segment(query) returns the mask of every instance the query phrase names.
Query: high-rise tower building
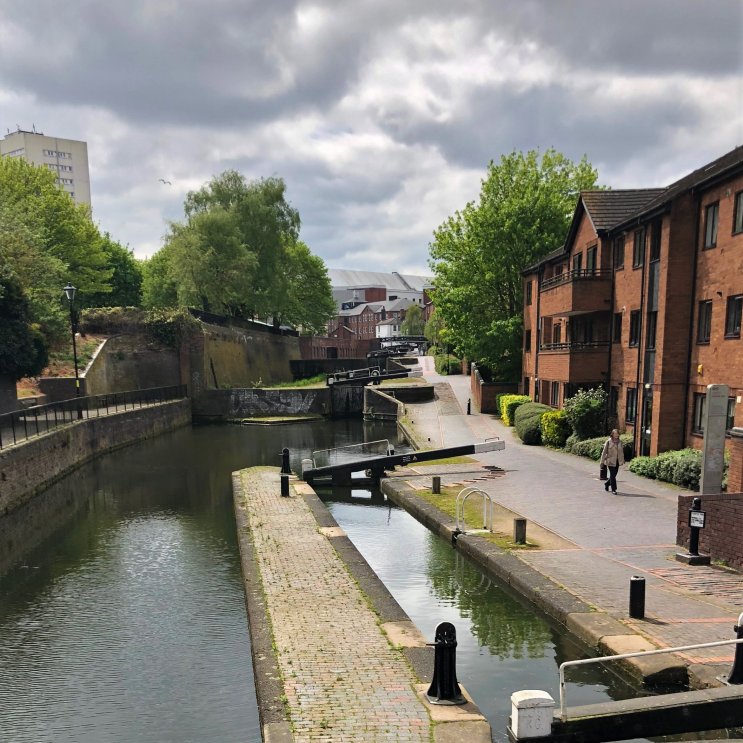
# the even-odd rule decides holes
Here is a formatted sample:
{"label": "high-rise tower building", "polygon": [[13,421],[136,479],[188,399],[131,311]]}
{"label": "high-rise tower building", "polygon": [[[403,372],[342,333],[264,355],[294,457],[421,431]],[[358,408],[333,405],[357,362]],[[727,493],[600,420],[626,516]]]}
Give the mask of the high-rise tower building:
{"label": "high-rise tower building", "polygon": [[0,155],[10,157],[21,157],[34,164],[44,166],[52,171],[61,187],[78,203],[91,205],[87,146],[86,142],[46,136],[42,133],[34,131],[18,130],[8,134],[0,141]]}

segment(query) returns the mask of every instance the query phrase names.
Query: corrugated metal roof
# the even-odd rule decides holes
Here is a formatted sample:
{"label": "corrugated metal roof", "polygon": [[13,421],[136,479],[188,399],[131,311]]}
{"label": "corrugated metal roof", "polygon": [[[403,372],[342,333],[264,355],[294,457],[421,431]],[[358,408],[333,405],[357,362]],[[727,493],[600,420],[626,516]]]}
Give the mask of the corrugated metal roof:
{"label": "corrugated metal roof", "polygon": [[385,287],[388,293],[411,291],[422,292],[425,286],[430,286],[433,277],[427,277],[389,272],[391,273],[328,268],[328,274],[332,288],[345,288],[349,289],[371,287]]}

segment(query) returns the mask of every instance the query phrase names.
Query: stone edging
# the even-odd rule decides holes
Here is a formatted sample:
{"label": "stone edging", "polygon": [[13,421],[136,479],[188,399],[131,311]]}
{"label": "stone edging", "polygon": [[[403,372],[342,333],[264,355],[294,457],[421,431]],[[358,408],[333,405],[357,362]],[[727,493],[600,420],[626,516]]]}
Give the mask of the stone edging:
{"label": "stone edging", "polygon": [[[647,639],[631,631],[625,624],[605,613],[598,611],[523,561],[514,553],[509,553],[478,536],[459,536],[455,546],[492,576],[510,586],[551,618],[561,624],[574,636],[594,651],[604,655],[619,654],[656,649]],[[709,685],[709,679],[695,678],[694,671],[678,656],[671,654],[621,660],[622,669],[635,680],[650,686],[664,686]],[[406,510],[433,532],[450,542],[456,526],[454,519],[419,497],[413,489],[400,480],[382,480],[381,489],[389,499]]]}

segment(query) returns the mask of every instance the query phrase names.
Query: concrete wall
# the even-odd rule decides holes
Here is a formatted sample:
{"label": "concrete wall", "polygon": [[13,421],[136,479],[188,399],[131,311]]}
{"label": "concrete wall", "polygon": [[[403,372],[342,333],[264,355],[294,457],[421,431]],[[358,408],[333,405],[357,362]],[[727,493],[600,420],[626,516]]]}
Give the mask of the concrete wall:
{"label": "concrete wall", "polygon": [[706,512],[706,525],[699,532],[699,551],[703,554],[707,554],[714,560],[720,561],[737,570],[743,570],[743,492],[698,496],[679,496],[677,518],[677,545],[689,549],[690,528],[688,524],[689,512],[694,497],[701,497],[701,510]]}
{"label": "concrete wall", "polygon": [[0,517],[21,505],[52,482],[82,464],[105,452],[190,424],[191,420],[190,400],[183,400],[74,423],[32,440],[0,451]]}
{"label": "concrete wall", "polygon": [[404,404],[399,400],[383,392],[375,387],[368,386],[364,388],[364,403],[363,416],[365,420],[391,420],[396,421],[404,416],[405,412]]}
{"label": "concrete wall", "polygon": [[328,388],[270,389],[243,388],[230,390],[206,390],[193,400],[193,411],[195,415],[206,417],[234,418],[304,415],[314,414],[323,415],[330,415],[330,394]]}

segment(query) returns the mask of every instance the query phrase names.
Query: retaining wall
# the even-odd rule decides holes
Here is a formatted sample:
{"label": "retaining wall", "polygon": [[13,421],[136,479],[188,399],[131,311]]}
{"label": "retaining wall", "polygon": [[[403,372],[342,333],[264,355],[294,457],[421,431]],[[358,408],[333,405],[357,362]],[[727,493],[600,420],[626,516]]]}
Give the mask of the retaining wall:
{"label": "retaining wall", "polygon": [[270,389],[244,388],[228,390],[205,390],[193,400],[193,411],[195,415],[220,418],[240,418],[301,415],[330,415],[330,391],[326,388]]}
{"label": "retaining wall", "polygon": [[471,376],[471,398],[474,410],[481,413],[499,414],[499,411],[496,406],[496,396],[503,393],[514,394],[518,392],[518,384],[505,382],[485,382],[477,368],[473,364]]}
{"label": "retaining wall", "polygon": [[743,570],[743,493],[722,493],[713,495],[679,496],[677,518],[677,545],[685,549],[689,548],[690,529],[688,525],[689,513],[694,496],[701,498],[701,510],[706,512],[706,523],[699,533],[699,551],[738,570]]}
{"label": "retaining wall", "polygon": [[404,416],[404,406],[402,402],[374,387],[365,387],[364,390],[363,416],[365,420],[387,420],[396,421]]}
{"label": "retaining wall", "polygon": [[181,400],[72,423],[39,437],[0,451],[0,518],[27,501],[52,482],[84,463],[103,453],[191,424],[191,408],[189,400]]}

